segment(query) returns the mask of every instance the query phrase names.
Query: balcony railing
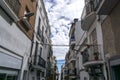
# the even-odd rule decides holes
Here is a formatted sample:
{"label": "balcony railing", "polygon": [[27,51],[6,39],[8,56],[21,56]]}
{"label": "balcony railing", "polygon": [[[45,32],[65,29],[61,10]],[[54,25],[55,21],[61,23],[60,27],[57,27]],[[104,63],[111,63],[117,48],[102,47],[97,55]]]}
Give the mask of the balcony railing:
{"label": "balcony railing", "polygon": [[94,6],[93,1],[91,1],[87,3],[84,8],[81,16],[81,25],[82,29],[86,31],[87,30],[88,30],[94,21],[96,17]]}
{"label": "balcony railing", "polygon": [[20,3],[19,0],[5,0],[5,1],[10,7],[17,16],[18,16],[20,7]]}
{"label": "balcony railing", "polygon": [[103,63],[102,55],[101,51],[102,53],[101,48],[100,46],[91,46],[90,48],[86,48],[82,53],[83,57],[83,63],[84,65],[88,65],[101,64]]}
{"label": "balcony railing", "polygon": [[46,68],[46,62],[42,57],[38,55],[34,55],[33,58],[33,65],[39,66],[43,68]]}
{"label": "balcony railing", "polygon": [[94,5],[94,9],[96,12],[99,7],[102,1],[103,0],[94,0],[93,3]]}
{"label": "balcony railing", "polygon": [[94,11],[94,8],[93,3],[92,5],[89,1],[85,6],[82,13],[81,17],[82,21],[86,16],[87,15]]}
{"label": "balcony railing", "polygon": [[119,1],[120,0],[94,0],[94,3],[95,9],[99,15],[108,15],[113,9]]}

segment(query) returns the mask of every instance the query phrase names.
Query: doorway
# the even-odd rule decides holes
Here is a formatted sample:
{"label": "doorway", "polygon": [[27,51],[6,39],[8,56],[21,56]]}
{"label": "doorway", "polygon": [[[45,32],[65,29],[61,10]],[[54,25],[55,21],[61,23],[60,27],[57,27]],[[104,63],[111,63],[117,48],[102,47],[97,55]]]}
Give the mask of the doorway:
{"label": "doorway", "polygon": [[114,76],[114,80],[120,80],[120,65],[116,65],[118,66],[113,66],[112,69]]}

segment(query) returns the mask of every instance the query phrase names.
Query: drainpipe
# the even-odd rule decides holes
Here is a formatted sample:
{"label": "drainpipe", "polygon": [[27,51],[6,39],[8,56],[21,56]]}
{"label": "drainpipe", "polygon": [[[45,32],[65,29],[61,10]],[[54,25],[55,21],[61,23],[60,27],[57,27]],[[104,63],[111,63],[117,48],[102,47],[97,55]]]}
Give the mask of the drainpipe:
{"label": "drainpipe", "polygon": [[[33,34],[31,42],[30,54],[29,58],[32,58],[32,54],[34,42],[34,32],[33,30]],[[31,65],[32,61],[30,61],[30,64],[28,66],[28,80],[29,80],[29,76],[30,72],[29,68]]]}

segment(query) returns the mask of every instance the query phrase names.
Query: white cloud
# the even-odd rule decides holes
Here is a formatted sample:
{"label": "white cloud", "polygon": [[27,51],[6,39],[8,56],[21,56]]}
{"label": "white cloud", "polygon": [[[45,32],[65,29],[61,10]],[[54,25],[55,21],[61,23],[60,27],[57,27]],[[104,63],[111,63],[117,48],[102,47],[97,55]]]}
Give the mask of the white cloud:
{"label": "white cloud", "polygon": [[65,54],[67,53],[64,53],[68,51],[68,47],[54,47],[53,52],[54,50],[54,55],[57,56],[57,60],[61,60],[65,59]]}
{"label": "white cloud", "polygon": [[[68,45],[69,43],[69,39],[68,34],[70,26],[70,23],[74,20],[72,19],[77,18],[81,19],[80,18],[84,4],[84,0],[44,0],[46,9],[48,13],[49,23],[50,21],[51,29],[52,36],[51,39],[54,46],[54,44],[57,45]],[[53,47],[53,50],[54,54],[59,60],[64,59],[65,55],[68,50],[68,47],[63,47],[59,46],[61,47]]]}

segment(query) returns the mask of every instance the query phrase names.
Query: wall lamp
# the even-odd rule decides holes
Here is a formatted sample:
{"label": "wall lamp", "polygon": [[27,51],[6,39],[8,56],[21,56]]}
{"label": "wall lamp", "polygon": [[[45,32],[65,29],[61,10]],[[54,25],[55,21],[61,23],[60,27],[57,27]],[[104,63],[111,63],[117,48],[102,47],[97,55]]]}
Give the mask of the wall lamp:
{"label": "wall lamp", "polygon": [[22,21],[26,26],[28,29],[32,29],[32,27],[28,20],[28,18],[29,18],[35,14],[33,12],[29,12],[24,15],[25,16],[20,17],[21,19],[19,20],[23,20]]}
{"label": "wall lamp", "polygon": [[20,20],[24,18],[29,18],[35,14],[33,12],[29,12],[27,13],[26,13],[22,16],[19,17],[19,21]]}
{"label": "wall lamp", "polygon": [[25,14],[24,17],[30,17],[34,15],[34,13],[33,12],[29,12]]}

